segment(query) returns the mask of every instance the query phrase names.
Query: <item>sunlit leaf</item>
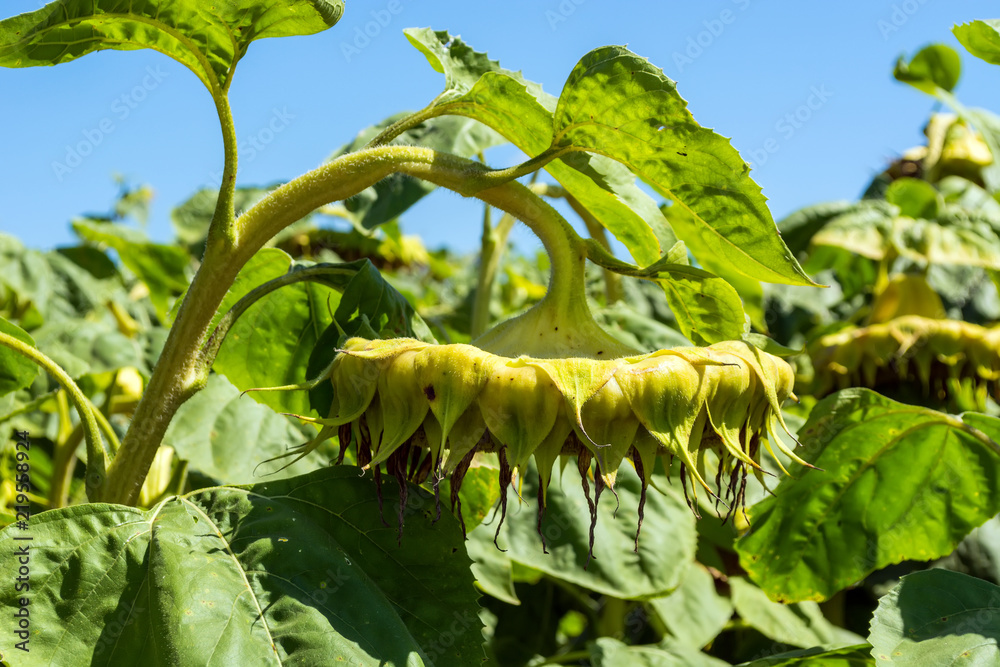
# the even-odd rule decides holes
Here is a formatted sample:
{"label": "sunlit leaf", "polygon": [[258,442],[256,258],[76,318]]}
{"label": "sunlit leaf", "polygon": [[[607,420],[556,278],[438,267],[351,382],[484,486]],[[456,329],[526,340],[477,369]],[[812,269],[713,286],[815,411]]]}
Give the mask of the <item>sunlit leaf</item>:
{"label": "sunlit leaf", "polygon": [[960,43],[973,55],[995,65],[1000,65],[1000,20],[994,19],[978,20],[965,24],[956,25],[953,29],[953,33]]}
{"label": "sunlit leaf", "polygon": [[662,196],[690,212],[702,242],[744,275],[764,281],[807,285],[812,284],[780,238],[759,187],[749,178],[749,168],[727,139],[699,125],[690,114],[673,81],[646,60],[619,46],[597,48],[582,58],[568,78],[555,111],[553,147],[596,152],[623,163]]}
{"label": "sunlit leaf", "polygon": [[[530,156],[538,155],[551,145],[553,137],[553,114],[557,99],[543,91],[539,85],[526,79],[519,73],[504,69],[483,53],[475,52],[459,38],[427,28],[404,30],[411,43],[423,53],[434,68],[446,75],[446,90],[433,102],[433,113],[460,115],[475,119],[492,128]],[[638,263],[645,265],[659,259],[661,252],[673,242],[673,235],[655,202],[636,185],[635,177],[619,164],[600,156],[578,154],[547,164],[545,168],[576,200],[625,245]]]}
{"label": "sunlit leaf", "polygon": [[233,68],[253,41],[260,38],[313,34],[334,25],[341,17],[344,7],[342,0],[283,0],[279,2],[263,2],[259,0],[236,0],[208,5],[191,0],[182,0],[166,4],[152,0],[57,0],[37,10],[0,21],[0,66],[19,67],[60,64],[103,49],[130,50],[148,48],[166,54],[187,67],[216,95],[229,88]]}
{"label": "sunlit leaf", "polygon": [[960,419],[929,409],[895,402],[866,389],[849,389],[817,403],[799,436],[805,447],[798,452],[819,469],[799,469],[782,481],[771,496],[748,509],[752,529],[736,543],[742,567],[771,598],[779,601],[824,600],[879,568],[906,560],[929,560],[950,553],[964,536],[1000,511],[1000,449],[994,441],[1000,440],[1000,420],[971,412]]}

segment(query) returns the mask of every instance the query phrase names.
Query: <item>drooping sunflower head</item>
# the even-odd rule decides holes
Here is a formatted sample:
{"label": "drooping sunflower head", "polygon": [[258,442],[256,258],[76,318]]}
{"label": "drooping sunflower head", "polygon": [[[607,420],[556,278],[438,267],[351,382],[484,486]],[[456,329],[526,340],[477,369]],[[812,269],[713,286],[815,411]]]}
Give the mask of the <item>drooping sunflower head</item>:
{"label": "drooping sunflower head", "polygon": [[908,315],[865,327],[848,329],[818,338],[808,348],[814,370],[814,392],[820,396],[850,386],[864,386],[875,389],[890,388],[916,380],[925,395],[938,400],[965,397],[971,402],[965,408],[984,410],[987,396],[1000,397],[1000,328],[988,328],[967,322]]}
{"label": "drooping sunflower head", "polygon": [[614,359],[505,357],[465,344],[438,345],[407,338],[372,340],[356,338],[346,341],[323,376],[332,383],[334,399],[326,419],[310,420],[324,426],[317,438],[296,450],[304,454],[335,433],[340,436],[342,461],[348,442],[356,445],[359,465],[372,470],[377,482],[382,468],[399,479],[431,480],[436,493],[440,480],[451,479],[451,505],[461,518],[458,491],[475,454],[496,451],[500,464],[502,523],[506,508],[506,490],[516,470],[525,470],[533,457],[539,476],[539,522],[545,506],[545,491],[558,457],[576,457],[589,499],[588,473],[594,460],[595,503],[591,508],[592,524],[596,519],[596,502],[604,488],[614,489],[616,473],[624,458],[631,461],[642,479],[639,525],[647,487],[658,457],[669,468],[676,460],[688,503],[695,509],[699,487],[732,510],[742,505],[747,474],[760,474],[761,444],[773,454],[772,445],[803,464],[774,434],[776,423],[784,427],[779,406],[791,395],[794,378],[788,363],[745,343],[732,341],[705,347],[676,348]]}

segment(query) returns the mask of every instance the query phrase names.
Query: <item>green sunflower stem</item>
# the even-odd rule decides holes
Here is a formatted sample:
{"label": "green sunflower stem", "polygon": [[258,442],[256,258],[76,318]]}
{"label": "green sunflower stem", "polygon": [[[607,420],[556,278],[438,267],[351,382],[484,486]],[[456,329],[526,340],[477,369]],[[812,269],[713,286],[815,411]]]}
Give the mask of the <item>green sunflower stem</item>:
{"label": "green sunflower stem", "polygon": [[[523,166],[510,170],[492,170],[477,162],[425,148],[400,146],[380,146],[342,156],[279,187],[230,224],[227,203],[218,209],[203,261],[180,308],[158,362],[119,451],[108,468],[107,482],[93,499],[124,504],[134,504],[169,422],[180,406],[206,384],[213,352],[205,347],[210,324],[230,286],[246,262],[278,232],[322,206],[351,197],[393,173],[403,173],[479,199],[523,221],[538,236],[550,258],[552,268],[547,296],[526,314],[486,334],[482,339],[497,352],[523,348],[523,353],[548,350],[548,356],[572,353],[581,356],[634,354],[601,330],[589,313],[584,288],[584,268],[587,255],[585,243],[556,211],[519,182],[508,180],[525,173]],[[541,336],[529,335],[540,327]],[[229,178],[223,185],[227,189],[233,181]]]}
{"label": "green sunflower stem", "polygon": [[105,474],[110,456],[105,444],[101,437],[101,428],[96,414],[96,409],[68,374],[50,358],[32,346],[0,331],[0,344],[30,359],[54,377],[65,390],[79,413],[88,450],[88,468],[86,482],[88,497],[93,500],[100,495],[106,480]]}

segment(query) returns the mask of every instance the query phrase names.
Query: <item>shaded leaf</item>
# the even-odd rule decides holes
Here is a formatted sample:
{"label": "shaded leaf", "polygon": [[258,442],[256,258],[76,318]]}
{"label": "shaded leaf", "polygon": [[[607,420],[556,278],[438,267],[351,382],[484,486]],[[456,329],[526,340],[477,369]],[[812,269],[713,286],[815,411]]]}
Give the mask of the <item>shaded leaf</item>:
{"label": "shaded leaf", "polygon": [[[449,516],[434,524],[432,511],[422,509],[409,514],[402,548],[396,545],[396,527],[385,528],[379,520],[374,484],[354,467],[328,468],[302,477],[244,487],[219,487],[163,501],[149,510],[106,504],[81,505],[32,516],[31,649],[17,664],[169,665],[324,664],[334,655],[358,665],[473,665],[483,661],[478,606],[457,522]],[[0,559],[10,563],[21,545],[11,528],[0,532]],[[0,582],[0,598],[7,609],[17,605],[13,577]],[[394,504],[397,494],[395,480],[384,481],[385,501]]]}
{"label": "shaded leaf", "polygon": [[738,665],[738,667],[863,667],[875,664],[875,660],[871,655],[871,646],[864,644],[830,650],[819,647],[786,652],[781,653]]}
{"label": "shaded leaf", "polygon": [[473,560],[472,571],[476,579],[477,586],[487,594],[510,605],[521,605],[521,601],[518,597],[514,587],[512,562],[507,554],[497,549],[493,544],[492,535],[485,531],[479,531],[473,530],[469,535],[466,545],[469,555]]}
{"label": "shaded leaf", "polygon": [[678,643],[698,649],[708,644],[721,632],[732,616],[734,609],[728,598],[720,595],[716,592],[714,577],[702,566],[696,563],[688,569],[680,586],[668,596],[650,599],[648,603]]}
{"label": "shaded leaf", "polygon": [[665,643],[661,645],[630,646],[610,637],[603,637],[596,640],[589,648],[593,667],[726,667],[728,663],[682,645]]}
{"label": "shaded leaf", "polygon": [[733,607],[743,620],[769,638],[788,645],[806,648],[822,645],[855,645],[862,642],[863,638],[830,623],[815,602],[802,602],[786,605],[770,600],[762,590],[741,577],[729,577]]}
{"label": "shaded leaf", "polygon": [[436,342],[428,327],[415,311],[408,301],[385,280],[371,262],[363,260],[351,269],[356,272],[342,285],[343,295],[335,313],[335,319],[347,337],[368,335],[368,337],[408,337],[430,342]]}
{"label": "shaded leaf", "polygon": [[818,204],[799,209],[777,223],[778,228],[783,240],[794,254],[801,257],[807,252],[814,236],[830,221],[854,209],[855,203],[847,201],[836,201]]}
{"label": "shaded leaf", "polygon": [[288,460],[257,466],[267,460],[280,455],[303,442],[303,435],[287,419],[245,396],[222,375],[214,374],[208,378],[206,387],[182,405],[174,416],[163,438],[162,445],[173,447],[179,457],[190,462],[190,468],[212,479],[231,484],[269,482],[308,472],[328,465],[329,459],[318,450],[278,471]]}
{"label": "shaded leaf", "polygon": [[[607,491],[599,502],[593,558],[588,565],[590,514],[576,467],[570,464],[554,477],[546,493],[546,510],[541,528],[549,554],[543,553],[541,539],[536,531],[537,475],[527,475],[519,492],[524,502],[509,502],[507,515],[498,539],[499,547],[506,548],[511,559],[555,577],[616,598],[639,599],[662,595],[676,588],[693,558],[696,540],[693,515],[675,491],[669,488],[662,492],[650,488],[646,500],[643,527],[638,554],[633,553],[640,483],[630,466],[621,466],[614,486],[621,504],[616,513],[616,498]],[[492,521],[476,529],[492,533],[497,528]]]}

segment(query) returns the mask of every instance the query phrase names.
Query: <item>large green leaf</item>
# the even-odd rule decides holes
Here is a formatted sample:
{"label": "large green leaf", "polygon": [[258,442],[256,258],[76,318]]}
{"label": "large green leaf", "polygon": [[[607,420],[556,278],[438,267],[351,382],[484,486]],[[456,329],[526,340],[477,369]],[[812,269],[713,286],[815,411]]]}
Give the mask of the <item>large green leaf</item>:
{"label": "large green leaf", "polygon": [[342,0],[281,0],[275,3],[256,0],[233,0],[211,4],[188,0],[165,3],[152,0],[59,0],[37,10],[0,21],[0,66],[19,67],[60,64],[103,49],[130,50],[148,48],[164,53],[189,68],[215,96],[229,88],[233,68],[255,39],[316,33],[334,25],[341,17],[344,7]]}
{"label": "large green leaf", "polygon": [[906,560],[929,560],[949,553],[973,529],[1000,511],[1000,458],[995,440],[1000,440],[1000,419],[971,413],[958,418],[925,408],[898,403],[866,389],[847,389],[816,404],[799,436],[805,447],[799,453],[819,469],[799,469],[779,484],[774,495],[750,508],[751,530],[736,543],[741,565],[772,599],[781,601],[822,600],[880,568]]}
{"label": "large green leaf", "polygon": [[[519,73],[504,69],[484,54],[473,50],[460,39],[445,32],[425,28],[404,30],[409,41],[424,54],[434,69],[445,74],[446,88],[427,112],[434,115],[449,114],[466,116],[489,126],[530,156],[538,155],[550,147],[553,137],[553,112],[556,107],[556,98],[544,92],[538,84],[527,80]],[[653,263],[673,242],[673,235],[655,202],[636,184],[634,175],[618,163],[600,156],[578,154],[548,163],[545,168],[576,200],[625,245],[639,265]]]}
{"label": "large green leaf", "polygon": [[592,50],[576,65],[563,88],[554,117],[552,148],[596,152],[621,162],[662,196],[690,212],[703,242],[739,272],[756,279],[772,282],[808,285],[813,284],[781,240],[759,187],[749,178],[749,167],[725,138],[697,124],[671,81],[659,68],[622,47],[609,46]]}
{"label": "large green leaf", "polygon": [[[408,516],[402,546],[397,546],[396,527],[384,527],[380,520],[375,485],[356,468],[338,466],[293,479],[241,487],[219,487],[165,500],[149,510],[106,504],[81,505],[32,516],[29,542],[15,540],[25,534],[10,527],[0,533],[0,562],[13,563],[19,547],[31,550],[30,652],[17,655],[17,665],[81,664],[100,665],[272,665],[349,663],[359,665],[474,665],[483,661],[477,599],[457,522],[448,514],[434,524],[433,506],[415,506]],[[14,576],[0,581],[0,599],[6,610],[18,608]],[[385,501],[395,504],[398,488],[392,479],[384,481]]]}
{"label": "large green leaf", "polygon": [[182,405],[173,418],[161,444],[174,447],[179,457],[190,462],[190,468],[209,478],[233,484],[271,481],[305,473],[327,465],[329,457],[324,457],[318,449],[284,468],[285,461],[257,466],[268,459],[280,456],[305,441],[303,434],[284,417],[245,396],[222,375],[214,374],[209,377],[206,387]]}
{"label": "large green leaf", "polygon": [[[0,396],[19,390],[31,384],[38,372],[38,368],[33,361],[18,352],[5,346],[0,346]],[[33,339],[23,330],[0,316],[0,332],[12,337],[30,346],[35,346]]]}
{"label": "large green leaf", "polygon": [[917,667],[928,665],[965,665],[986,667],[1000,663],[1000,587],[967,575],[940,569],[931,569],[904,576],[896,587],[881,599],[871,624],[870,640],[878,665],[893,665]]}
{"label": "large green leaf", "polygon": [[123,265],[135,274],[149,288],[150,298],[161,320],[166,320],[170,305],[170,299],[184,291],[188,283],[185,276],[190,260],[188,255],[182,248],[149,242],[142,233],[119,224],[89,220],[78,220],[73,223],[73,228],[80,237],[89,242],[106,245],[116,251]]}
{"label": "large green leaf", "polygon": [[[520,491],[521,503],[509,489],[508,512],[498,539],[499,547],[506,548],[511,559],[555,577],[616,598],[639,599],[659,596],[676,589],[693,558],[696,540],[693,515],[677,492],[668,487],[662,492],[650,488],[647,495],[638,554],[633,552],[641,483],[631,467],[626,465],[619,469],[615,488],[620,506],[610,492],[604,493],[598,506],[593,558],[588,562],[590,513],[576,465],[566,465],[561,474],[555,474],[546,494],[546,508],[541,528],[549,554],[544,553],[536,522],[537,476],[528,474]],[[497,528],[493,522],[486,522],[475,530],[492,533]]]}
{"label": "large green leaf", "polygon": [[960,43],[973,55],[995,65],[1000,65],[1000,20],[994,19],[978,20],[965,24],[957,25],[953,28],[953,33]]}

